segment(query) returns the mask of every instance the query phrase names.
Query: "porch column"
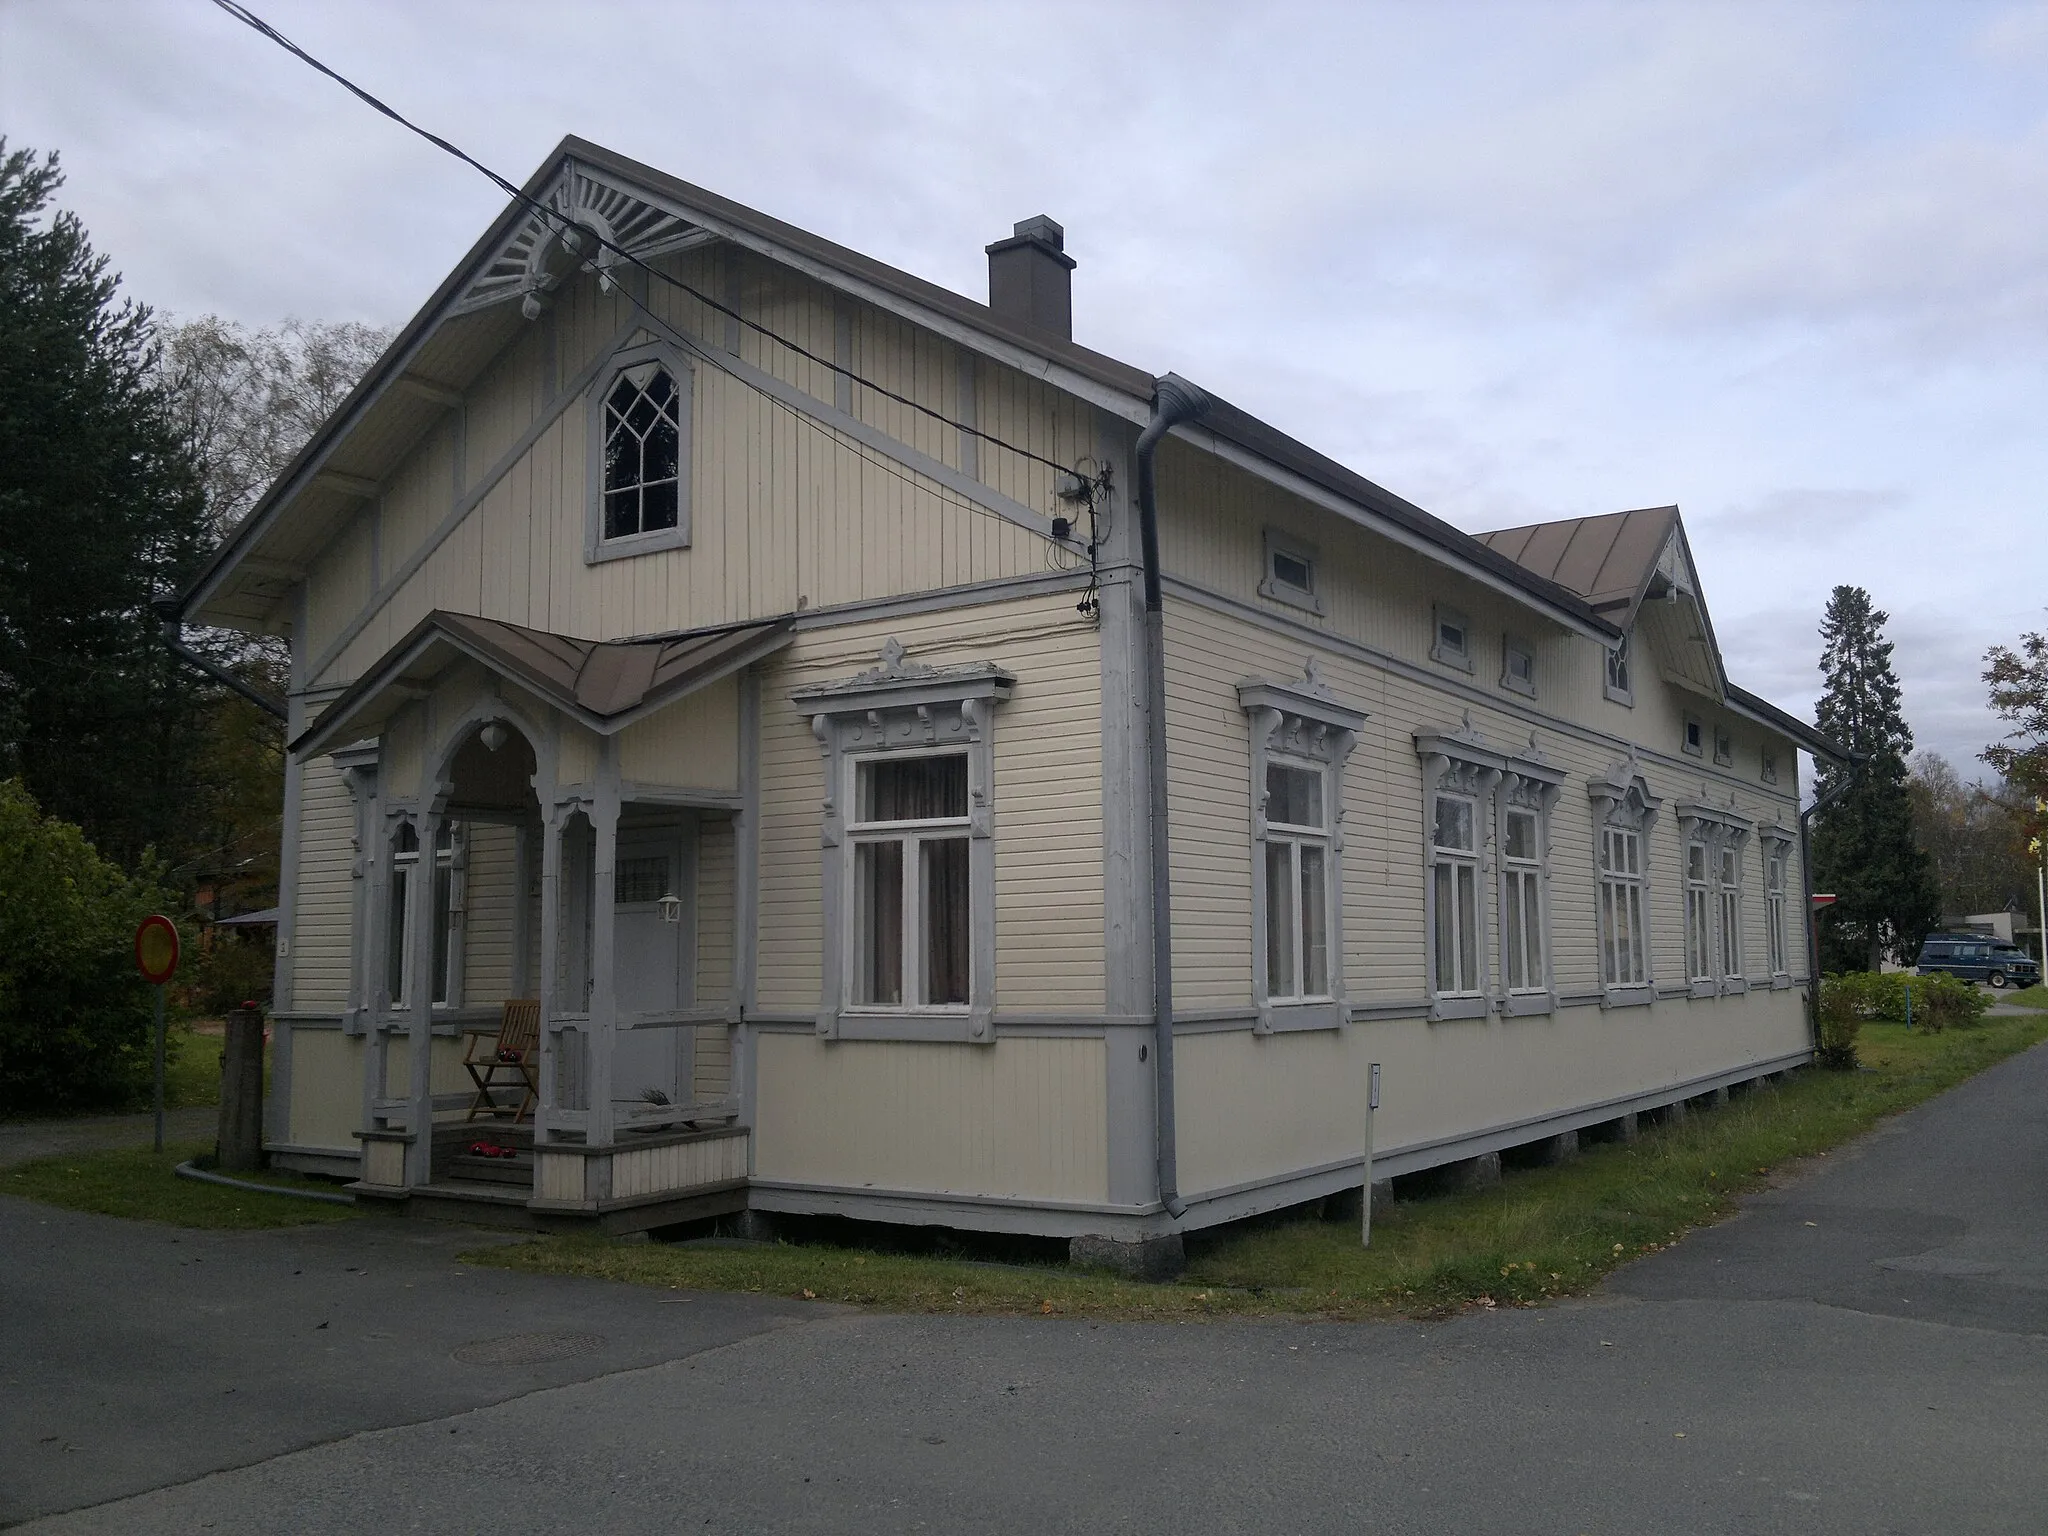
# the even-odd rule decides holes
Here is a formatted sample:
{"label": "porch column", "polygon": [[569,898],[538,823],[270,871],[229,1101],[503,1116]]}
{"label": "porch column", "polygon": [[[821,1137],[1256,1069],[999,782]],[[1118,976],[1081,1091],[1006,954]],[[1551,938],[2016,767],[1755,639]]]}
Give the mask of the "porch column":
{"label": "porch column", "polygon": [[613,1057],[617,1028],[615,973],[615,871],[617,834],[621,805],[618,739],[612,735],[601,742],[597,790],[591,815],[594,837],[591,924],[591,966],[588,1145],[609,1146],[614,1140]]}
{"label": "porch column", "polygon": [[419,854],[408,889],[407,936],[410,963],[407,967],[410,1048],[407,1128],[413,1139],[407,1150],[406,1173],[408,1187],[431,1182],[433,1121],[432,1056],[434,934],[439,834],[446,818],[438,811],[428,811],[418,819]]}
{"label": "porch column", "polygon": [[561,913],[561,878],[564,826],[570,807],[547,802],[539,830],[541,845],[541,906],[538,944],[534,962],[537,969],[541,1022],[541,1051],[539,1067],[539,1101],[535,1114],[535,1143],[544,1145],[554,1133],[553,1115],[559,1090],[558,1055],[561,1037],[553,1028],[560,1001]]}

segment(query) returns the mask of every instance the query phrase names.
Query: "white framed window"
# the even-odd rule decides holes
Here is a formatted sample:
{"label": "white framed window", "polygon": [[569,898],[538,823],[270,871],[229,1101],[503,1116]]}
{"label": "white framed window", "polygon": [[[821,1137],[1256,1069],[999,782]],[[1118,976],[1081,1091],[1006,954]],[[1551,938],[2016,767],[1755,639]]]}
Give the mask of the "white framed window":
{"label": "white framed window", "polygon": [[1529,644],[1511,635],[1502,637],[1503,667],[1500,684],[1505,689],[1533,698],[1537,694],[1534,650]]}
{"label": "white framed window", "polygon": [[1502,944],[1506,984],[1511,995],[1541,992],[1548,990],[1549,978],[1543,911],[1543,856],[1540,813],[1534,809],[1510,806],[1503,811],[1502,860],[1503,875]]}
{"label": "white framed window", "polygon": [[995,989],[993,711],[1014,689],[1014,677],[989,662],[935,666],[911,662],[893,637],[884,647],[880,666],[847,679],[798,689],[791,698],[807,716],[826,763],[821,839],[823,956],[817,1031],[824,1037],[992,1042]]}
{"label": "white framed window", "polygon": [[970,839],[967,753],[951,751],[849,760],[851,804],[846,833],[852,854],[849,870],[852,941],[847,950],[847,999],[852,1008],[967,1008],[971,993],[973,905],[968,875]]}
{"label": "white framed window", "polygon": [[1431,809],[1430,961],[1434,993],[1440,998],[1479,997],[1482,991],[1478,839],[1479,801],[1471,796],[1440,792],[1434,794]]}
{"label": "white framed window", "polygon": [[1704,736],[1702,722],[1696,717],[1688,714],[1683,717],[1681,747],[1686,754],[1696,757],[1704,756]]}
{"label": "white framed window", "polygon": [[1685,906],[1687,975],[1694,988],[1711,988],[1716,973],[1713,968],[1712,928],[1708,866],[1709,850],[1704,840],[1688,840],[1685,846]]}
{"label": "white framed window", "polygon": [[1767,748],[1760,751],[1759,768],[1761,782],[1775,785],[1778,781],[1777,756],[1775,752]]}
{"label": "white framed window", "polygon": [[1300,681],[1246,680],[1237,691],[1249,721],[1253,844],[1253,985],[1259,1032],[1335,1027],[1345,1021],[1342,906],[1343,790],[1345,765],[1366,715],[1335,700],[1311,658]]}
{"label": "white framed window", "polygon": [[1264,568],[1258,590],[1262,596],[1321,615],[1325,610],[1317,588],[1318,558],[1315,546],[1279,529],[1268,527],[1263,532]]}
{"label": "white framed window", "polygon": [[666,344],[657,343],[623,350],[590,393],[588,419],[590,478],[585,557],[590,563],[690,545],[691,524],[691,453],[694,371],[687,360]]}
{"label": "white framed window", "polygon": [[1786,925],[1788,863],[1791,844],[1788,837],[1767,835],[1763,841],[1768,959],[1775,986],[1781,978],[1789,979]]}
{"label": "white framed window", "polygon": [[1713,731],[1713,757],[1716,764],[1722,766],[1732,766],[1734,754],[1732,733],[1725,727],[1716,726]]}
{"label": "white framed window", "polygon": [[1630,636],[1624,635],[1606,649],[1604,660],[1604,695],[1611,701],[1632,706],[1633,700],[1631,679]]}
{"label": "white framed window", "polygon": [[1652,793],[1633,754],[1587,783],[1594,810],[1597,937],[1600,951],[1604,1006],[1646,1005],[1654,998],[1654,968],[1649,929],[1650,833],[1663,802]]}
{"label": "white framed window", "polygon": [[1745,970],[1743,946],[1742,908],[1739,849],[1728,840],[1724,840],[1718,851],[1717,884],[1720,976],[1731,979],[1743,977]]}
{"label": "white framed window", "polygon": [[1463,612],[1444,603],[1435,603],[1432,612],[1432,633],[1431,658],[1439,663],[1468,672],[1474,671],[1472,655],[1473,646],[1470,622]]}
{"label": "white framed window", "polygon": [[460,822],[445,818],[440,822],[430,882],[422,881],[419,831],[410,820],[401,823],[393,835],[386,909],[385,993],[393,1007],[410,1006],[414,996],[415,951],[408,932],[420,891],[426,889],[433,904],[430,954],[427,958],[433,1007],[461,1003],[464,832]]}
{"label": "white framed window", "polygon": [[[1426,974],[1433,1019],[1475,1017],[1496,1008],[1510,1014],[1548,1012],[1557,1004],[1549,960],[1546,902],[1548,815],[1564,776],[1541,756],[1533,736],[1520,752],[1495,748],[1474,728],[1468,715],[1456,732],[1417,733],[1415,741],[1423,766]],[[1497,964],[1492,934],[1498,931]]]}
{"label": "white framed window", "polygon": [[1608,825],[1599,832],[1599,929],[1603,984],[1609,988],[1643,987],[1648,983],[1646,930],[1644,921],[1645,889],[1641,833],[1629,828]]}
{"label": "white framed window", "polygon": [[1266,909],[1267,996],[1274,1002],[1320,1000],[1331,996],[1329,901],[1329,842],[1325,769],[1316,764],[1274,760],[1267,763],[1265,867]]}

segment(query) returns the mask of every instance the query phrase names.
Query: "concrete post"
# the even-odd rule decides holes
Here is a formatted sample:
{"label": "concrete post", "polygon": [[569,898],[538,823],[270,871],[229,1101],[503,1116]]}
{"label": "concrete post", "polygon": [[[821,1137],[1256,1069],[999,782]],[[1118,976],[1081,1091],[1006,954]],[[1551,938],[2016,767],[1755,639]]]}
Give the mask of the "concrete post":
{"label": "concrete post", "polygon": [[255,1171],[263,1166],[263,1110],[262,1097],[264,1042],[263,1015],[257,1008],[238,1008],[227,1014],[219,1102],[216,1154],[219,1168],[231,1172]]}

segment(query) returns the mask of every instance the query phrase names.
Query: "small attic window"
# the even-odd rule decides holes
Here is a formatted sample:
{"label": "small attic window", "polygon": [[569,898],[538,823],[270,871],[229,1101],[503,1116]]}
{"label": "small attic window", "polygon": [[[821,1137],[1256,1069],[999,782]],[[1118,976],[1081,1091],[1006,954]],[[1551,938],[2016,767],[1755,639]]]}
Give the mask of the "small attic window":
{"label": "small attic window", "polygon": [[1467,671],[1473,670],[1470,622],[1462,612],[1440,602],[1433,608],[1433,640],[1430,653],[1432,658],[1440,663]]}
{"label": "small attic window", "polygon": [[1320,614],[1325,610],[1316,590],[1317,553],[1314,547],[1280,530],[1269,527],[1264,532],[1264,573],[1258,589],[1261,596]]}
{"label": "small attic window", "polygon": [[1717,726],[1714,731],[1714,760],[1718,765],[1733,766],[1733,745],[1731,732],[1724,728]]}
{"label": "small attic window", "polygon": [[669,371],[656,362],[621,371],[606,398],[605,412],[604,537],[609,540],[676,528],[679,514],[680,430],[678,407],[679,392]]}
{"label": "small attic window", "polygon": [[1532,648],[1523,641],[1509,634],[1503,637],[1503,668],[1500,686],[1532,698],[1536,694],[1534,654]]}
{"label": "small attic window", "polygon": [[691,525],[690,498],[693,371],[688,361],[663,344],[652,343],[623,350],[587,395],[589,468],[585,560],[593,563],[689,546]]}
{"label": "small attic window", "polygon": [[1696,757],[1704,755],[1703,734],[1703,724],[1696,718],[1689,715],[1684,718],[1683,727],[1682,748],[1685,753]]}
{"label": "small attic window", "polygon": [[1629,637],[1625,635],[1605,651],[1605,694],[1608,699],[1625,704],[1633,704],[1630,672]]}
{"label": "small attic window", "polygon": [[1763,750],[1760,755],[1760,777],[1763,782],[1773,784],[1778,782],[1777,754],[1769,750]]}

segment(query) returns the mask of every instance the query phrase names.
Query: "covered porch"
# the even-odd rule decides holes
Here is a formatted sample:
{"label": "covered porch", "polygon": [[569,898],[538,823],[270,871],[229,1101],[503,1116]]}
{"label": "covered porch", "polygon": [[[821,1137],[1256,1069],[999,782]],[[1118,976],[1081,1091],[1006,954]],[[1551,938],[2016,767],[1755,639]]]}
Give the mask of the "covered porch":
{"label": "covered porch", "polygon": [[754,665],[788,642],[786,623],[602,645],[457,615],[434,614],[331,706],[293,750],[330,753],[347,775],[356,801],[358,859],[348,1028],[364,1040],[358,1193],[418,1211],[522,1225],[589,1224],[625,1231],[745,1208],[751,1149],[732,1043],[739,1019],[739,914],[748,904]]}

